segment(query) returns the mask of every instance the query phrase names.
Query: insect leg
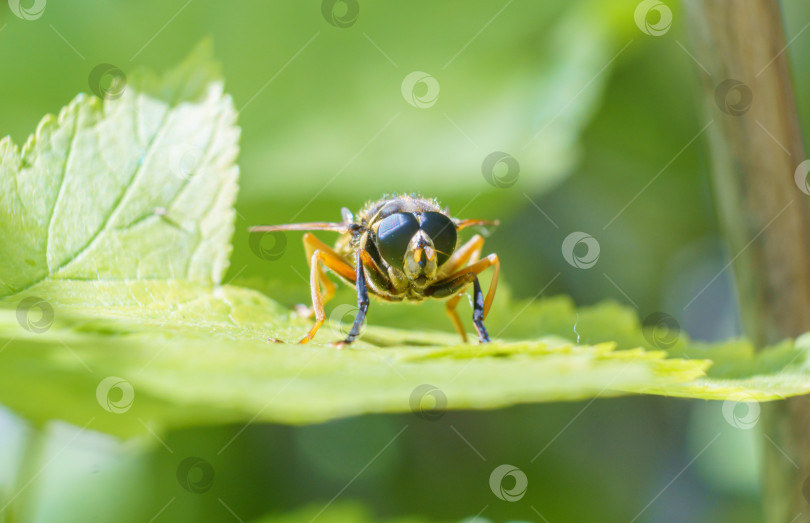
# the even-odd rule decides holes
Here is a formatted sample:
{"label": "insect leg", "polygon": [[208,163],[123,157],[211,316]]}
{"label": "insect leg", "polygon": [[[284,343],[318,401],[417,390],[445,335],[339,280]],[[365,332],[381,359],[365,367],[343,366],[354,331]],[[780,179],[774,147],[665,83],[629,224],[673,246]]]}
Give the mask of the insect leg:
{"label": "insect leg", "polygon": [[473,283],[474,287],[473,306],[473,322],[479,337],[479,342],[484,343],[489,342],[490,338],[484,325],[483,320],[485,315],[484,310],[484,297],[480,287],[479,281],[476,274]]}
{"label": "insect leg", "polygon": [[354,269],[333,252],[318,249],[314,251],[310,260],[310,283],[312,300],[316,321],[306,336],[299,341],[301,344],[309,342],[314,336],[325,320],[325,315],[319,282],[320,278],[320,263],[335,272],[348,279],[353,281],[355,278]]}
{"label": "insect leg", "polygon": [[485,258],[472,264],[449,276],[434,286],[442,287],[445,283],[465,275],[470,274],[476,275],[479,274],[488,268],[493,266],[493,274],[483,305],[483,319],[487,316],[493,300],[497,286],[500,269],[500,264],[497,254],[492,253]]}
{"label": "insect leg", "polygon": [[446,302],[446,311],[457,332],[460,334],[463,342],[467,342],[467,336],[458,314],[456,308],[460,300],[463,296],[463,293],[459,293]]}
{"label": "insect leg", "polygon": [[[441,268],[440,277],[444,277],[447,275],[455,272],[468,263],[474,263],[478,261],[484,242],[484,238],[480,235],[476,234],[467,242],[454,252]],[[456,330],[462,338],[462,341],[467,342],[467,336],[459,317],[456,308],[463,294],[459,293],[446,302],[446,312],[450,318]],[[464,286],[468,285],[470,281],[469,279],[464,279]]]}
{"label": "insect leg", "polygon": [[[332,254],[337,255],[333,249],[321,241],[311,233],[308,232],[304,234],[303,239],[308,265],[312,268],[312,256],[315,251],[319,249]],[[321,300],[325,304],[333,297],[336,291],[336,286],[326,275],[322,268],[318,267],[319,278],[324,288],[324,295]],[[312,317],[315,311],[313,307],[305,307],[301,305],[296,306],[306,310],[301,315],[306,318]]]}
{"label": "insect leg", "polygon": [[358,308],[358,312],[355,318],[351,329],[346,339],[335,344],[338,348],[342,348],[353,342],[360,333],[360,329],[365,319],[369,304],[369,299],[365,275],[363,253],[368,254],[362,250],[358,250],[355,267],[356,267],[356,276],[355,283],[357,291]]}
{"label": "insect leg", "polygon": [[455,272],[468,263],[475,263],[479,258],[484,242],[484,238],[476,234],[467,242],[456,250],[445,262],[442,266],[439,273],[439,279],[443,279],[446,276]]}
{"label": "insect leg", "polygon": [[462,336],[462,341],[466,342],[467,338],[466,334],[456,310],[457,305],[464,295],[463,291],[477,277],[472,273],[466,273],[451,279],[447,279],[432,286],[428,289],[427,295],[437,298],[443,298],[452,296],[446,303],[446,311],[458,333]]}
{"label": "insect leg", "polygon": [[390,300],[390,295],[393,289],[388,275],[384,270],[380,268],[376,262],[366,250],[358,250],[359,259],[366,270],[366,275],[368,279],[367,284],[370,288],[372,292],[381,298]]}
{"label": "insect leg", "polygon": [[[479,335],[479,341],[483,343],[489,341],[489,336],[482,322],[488,314],[497,286],[500,266],[497,254],[490,254],[489,256],[468,266],[431,287],[431,292],[433,296],[439,297],[461,292],[472,280],[474,287],[474,303],[473,322]],[[482,294],[478,280],[477,275],[489,267],[493,267],[493,276],[486,297]],[[460,323],[454,309],[460,297],[457,293],[447,304],[447,310],[457,330],[461,332]]]}

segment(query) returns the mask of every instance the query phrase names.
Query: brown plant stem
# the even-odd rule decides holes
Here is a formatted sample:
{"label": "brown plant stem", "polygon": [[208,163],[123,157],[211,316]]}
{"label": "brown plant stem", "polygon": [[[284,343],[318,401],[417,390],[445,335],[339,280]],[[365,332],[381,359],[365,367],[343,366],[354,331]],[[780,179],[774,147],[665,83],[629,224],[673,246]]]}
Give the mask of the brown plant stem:
{"label": "brown plant stem", "polygon": [[[788,54],[778,1],[772,0],[685,0],[688,27],[693,39],[709,119],[713,120],[709,137],[712,156],[712,174],[718,209],[734,260],[734,267],[745,332],[759,347],[810,331],[810,199],[794,178],[797,166],[807,158],[804,152],[789,69]],[[810,403],[805,396],[762,406],[763,494],[767,522],[810,522],[810,506],[802,494],[802,485],[810,473]]]}

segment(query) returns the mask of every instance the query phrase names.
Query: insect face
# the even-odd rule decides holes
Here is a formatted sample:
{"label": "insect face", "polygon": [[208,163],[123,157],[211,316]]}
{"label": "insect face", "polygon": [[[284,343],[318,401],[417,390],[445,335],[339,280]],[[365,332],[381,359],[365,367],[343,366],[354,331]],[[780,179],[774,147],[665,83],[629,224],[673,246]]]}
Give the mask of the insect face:
{"label": "insect face", "polygon": [[402,271],[415,288],[424,288],[434,281],[439,267],[448,259],[455,249],[457,241],[456,225],[443,213],[431,212],[400,212],[392,214],[381,220],[377,229],[375,242],[382,257],[392,268]]}
{"label": "insect face", "polygon": [[405,256],[403,266],[403,270],[407,277],[416,288],[424,288],[435,279],[437,268],[437,260],[436,251],[432,240],[421,228],[410,240]]}

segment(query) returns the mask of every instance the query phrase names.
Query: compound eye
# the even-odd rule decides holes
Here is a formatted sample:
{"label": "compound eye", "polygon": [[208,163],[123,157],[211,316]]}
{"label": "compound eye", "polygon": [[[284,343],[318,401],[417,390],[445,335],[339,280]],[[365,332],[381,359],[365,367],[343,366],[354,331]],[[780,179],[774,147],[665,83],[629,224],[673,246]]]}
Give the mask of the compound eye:
{"label": "compound eye", "polygon": [[441,213],[435,212],[423,212],[420,217],[420,228],[432,239],[434,247],[437,253],[437,264],[442,265],[450,256],[455,250],[457,243],[457,232],[456,227],[450,218]]}
{"label": "compound eye", "polygon": [[402,270],[404,258],[408,248],[410,240],[419,231],[419,223],[414,215],[410,213],[395,213],[383,219],[380,223],[377,232],[377,246],[382,257],[392,266]]}

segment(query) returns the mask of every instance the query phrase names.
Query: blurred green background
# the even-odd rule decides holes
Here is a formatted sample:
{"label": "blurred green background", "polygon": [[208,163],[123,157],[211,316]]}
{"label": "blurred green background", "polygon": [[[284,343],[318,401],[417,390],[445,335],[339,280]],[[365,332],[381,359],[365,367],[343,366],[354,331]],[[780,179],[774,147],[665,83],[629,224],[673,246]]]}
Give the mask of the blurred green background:
{"label": "blurred green background", "polygon": [[[128,73],[142,66],[162,71],[184,58],[199,40],[210,37],[237,109],[242,130],[241,181],[232,264],[225,280],[256,287],[289,306],[308,298],[301,236],[289,233],[274,260],[260,259],[248,245],[247,227],[252,224],[339,220],[342,205],[353,209],[388,192],[416,192],[439,198],[457,216],[502,220],[484,250],[499,253],[504,294],[527,299],[568,293],[581,306],[609,299],[637,308],[642,319],[659,310],[671,315],[696,339],[717,340],[740,332],[729,270],[691,301],[731,258],[716,226],[704,134],[693,141],[705,124],[697,80],[700,69],[690,56],[688,26],[679,5],[672,2],[673,24],[661,37],[644,34],[634,22],[635,1],[479,2],[331,2],[81,1],[48,3],[38,19],[24,20],[0,5],[0,133],[22,144],[45,113],[55,113],[79,92],[91,92],[89,73],[102,62]],[[451,412],[434,422],[407,415],[368,416],[308,427],[248,426],[224,452],[218,452],[242,427],[202,428],[124,442],[57,423],[38,433],[8,412],[1,418],[0,494],[11,493],[24,439],[37,438],[48,466],[13,504],[24,511],[0,513],[7,521],[155,521],[341,520],[406,518],[447,521],[478,517],[496,521],[761,521],[754,433],[726,425],[718,403],[637,397],[580,403],[523,406],[492,412]],[[810,118],[810,34],[802,34],[810,18],[810,4],[797,0],[782,1],[791,61],[802,120]],[[369,314],[370,322],[451,330],[439,305],[376,307]],[[489,490],[489,473],[506,462],[528,474],[528,493],[517,503],[501,501]],[[587,270],[573,268],[561,255],[562,240],[573,231],[586,231],[600,243],[599,263]],[[178,464],[191,455],[209,462],[215,474],[210,490],[187,492],[177,480]],[[403,79],[416,70],[428,74],[439,87],[439,96],[416,108],[403,94]],[[489,184],[481,169],[486,157],[502,150],[520,164],[515,180],[499,164],[493,178],[511,183]],[[412,102],[430,96],[424,83],[408,93]],[[352,290],[343,289],[331,306],[352,301]]]}

